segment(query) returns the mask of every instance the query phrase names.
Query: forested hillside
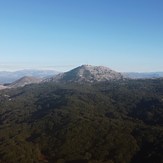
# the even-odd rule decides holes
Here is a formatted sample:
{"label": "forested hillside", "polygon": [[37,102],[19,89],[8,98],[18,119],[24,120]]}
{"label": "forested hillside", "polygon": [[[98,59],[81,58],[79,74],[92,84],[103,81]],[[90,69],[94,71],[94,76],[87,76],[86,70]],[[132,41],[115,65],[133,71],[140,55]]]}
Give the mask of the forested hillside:
{"label": "forested hillside", "polygon": [[54,163],[139,163],[163,163],[163,80],[159,79],[152,80],[126,80],[114,81],[92,84],[75,84],[71,83],[67,84],[57,84],[52,82],[46,83],[29,85],[21,88],[6,90],[1,90],[0,95],[0,163],[41,163],[45,162]]}

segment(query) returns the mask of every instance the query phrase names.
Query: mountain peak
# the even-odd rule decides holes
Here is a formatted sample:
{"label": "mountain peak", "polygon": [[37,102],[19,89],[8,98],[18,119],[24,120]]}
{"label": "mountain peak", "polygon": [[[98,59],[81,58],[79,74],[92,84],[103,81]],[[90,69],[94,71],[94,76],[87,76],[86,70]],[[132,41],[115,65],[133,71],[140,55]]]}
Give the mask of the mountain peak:
{"label": "mountain peak", "polygon": [[114,80],[118,80],[123,78],[123,76],[119,73],[107,67],[101,66],[83,65],[82,65],[78,67],[73,69],[72,70],[65,73],[60,74],[54,77],[47,79],[46,81],[63,82],[75,82],[80,83],[85,82],[89,83],[98,82]]}

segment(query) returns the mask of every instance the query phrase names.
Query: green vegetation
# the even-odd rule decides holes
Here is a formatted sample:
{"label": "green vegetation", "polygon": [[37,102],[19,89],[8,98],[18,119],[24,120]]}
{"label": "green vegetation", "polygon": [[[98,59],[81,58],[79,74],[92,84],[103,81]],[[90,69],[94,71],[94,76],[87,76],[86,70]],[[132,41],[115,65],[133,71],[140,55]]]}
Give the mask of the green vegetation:
{"label": "green vegetation", "polygon": [[90,85],[90,84],[83,85],[77,84],[63,84],[47,83],[25,86],[26,87],[10,90],[4,90],[0,92],[0,163],[42,163],[46,162],[55,163],[131,163],[149,162],[147,163],[163,163],[163,80],[158,79],[156,80],[127,80],[108,82]]}

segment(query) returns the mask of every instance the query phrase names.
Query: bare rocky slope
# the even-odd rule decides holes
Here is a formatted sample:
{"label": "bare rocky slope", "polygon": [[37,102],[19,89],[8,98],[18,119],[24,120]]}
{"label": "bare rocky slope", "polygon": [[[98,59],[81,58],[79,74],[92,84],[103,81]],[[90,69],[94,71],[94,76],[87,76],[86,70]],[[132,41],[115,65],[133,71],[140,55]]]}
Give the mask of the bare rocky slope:
{"label": "bare rocky slope", "polygon": [[0,90],[6,89],[7,87],[3,85],[0,85]]}
{"label": "bare rocky slope", "polygon": [[43,81],[46,82],[52,81],[55,82],[74,82],[78,83],[87,82],[87,83],[100,82],[114,80],[118,80],[123,79],[123,75],[122,74],[111,69],[107,67],[100,66],[82,65],[70,71],[60,74],[57,75],[53,77],[49,78]]}

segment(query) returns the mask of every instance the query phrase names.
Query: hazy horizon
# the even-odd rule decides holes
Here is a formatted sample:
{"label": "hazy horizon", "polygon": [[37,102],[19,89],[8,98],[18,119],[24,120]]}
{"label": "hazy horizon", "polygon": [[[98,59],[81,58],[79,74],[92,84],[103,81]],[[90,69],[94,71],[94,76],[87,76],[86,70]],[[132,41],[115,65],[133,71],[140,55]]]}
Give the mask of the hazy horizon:
{"label": "hazy horizon", "polygon": [[[22,65],[24,66],[7,65],[0,65],[0,72],[10,72],[23,71],[30,70],[28,71],[32,70],[31,71],[33,70],[44,71],[48,70],[46,71],[54,71],[59,72],[63,73],[61,72],[66,72],[71,70],[77,67],[82,66],[80,65],[72,66],[74,65],[61,66],[43,66],[39,67],[35,66],[31,67],[33,66],[30,67],[26,66]],[[107,67],[118,72],[125,73],[162,73],[163,71],[120,71],[113,69],[110,67],[102,65],[91,65],[94,66],[102,66]],[[82,65],[84,65],[83,63]]]}
{"label": "hazy horizon", "polygon": [[116,71],[123,72],[159,72],[163,71],[163,66],[162,62],[163,58],[163,0],[139,0],[135,1],[123,0],[112,1],[104,0],[68,0],[57,1],[50,0],[46,1],[42,0],[29,1],[13,0],[0,1],[0,18],[1,22],[0,29],[0,71],[14,71],[24,69],[46,69],[60,71],[67,71],[83,64],[87,64],[99,66],[106,66]]}

